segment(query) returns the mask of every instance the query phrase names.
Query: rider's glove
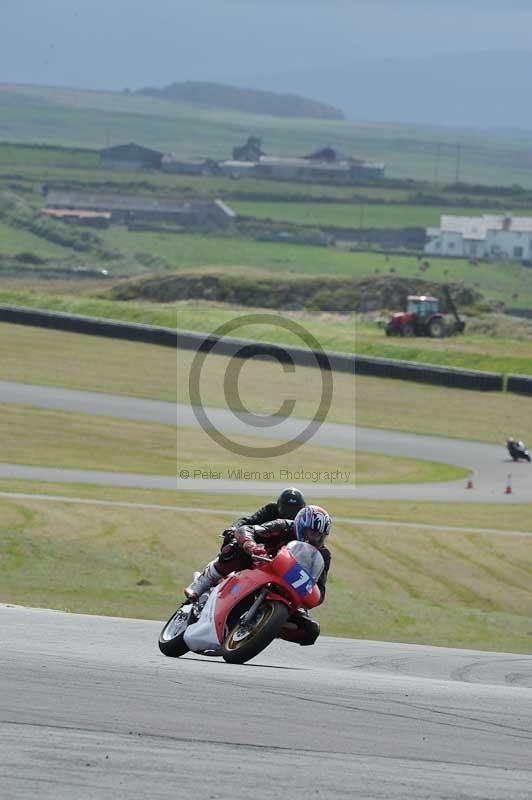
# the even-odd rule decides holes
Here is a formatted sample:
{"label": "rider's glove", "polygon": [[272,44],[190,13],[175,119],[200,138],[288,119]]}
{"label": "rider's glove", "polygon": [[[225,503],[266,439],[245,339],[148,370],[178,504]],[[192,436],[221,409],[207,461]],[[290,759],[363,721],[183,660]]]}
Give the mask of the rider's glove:
{"label": "rider's glove", "polygon": [[266,548],[262,545],[257,543],[252,539],[248,538],[241,545],[244,552],[251,556],[266,556],[267,554]]}
{"label": "rider's glove", "polygon": [[233,526],[223,530],[221,535],[223,542],[223,546],[230,544],[234,539],[236,528]]}

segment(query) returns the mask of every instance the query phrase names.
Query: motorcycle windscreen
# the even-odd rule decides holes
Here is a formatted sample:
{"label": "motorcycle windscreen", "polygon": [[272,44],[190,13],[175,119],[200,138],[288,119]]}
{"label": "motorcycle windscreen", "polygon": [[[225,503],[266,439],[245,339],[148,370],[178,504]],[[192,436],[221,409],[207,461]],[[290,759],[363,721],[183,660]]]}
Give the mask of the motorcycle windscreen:
{"label": "motorcycle windscreen", "polygon": [[287,543],[287,549],[289,549],[298,563],[315,583],[320,576],[324,568],[324,561],[320,552],[313,546],[306,542],[294,541]]}

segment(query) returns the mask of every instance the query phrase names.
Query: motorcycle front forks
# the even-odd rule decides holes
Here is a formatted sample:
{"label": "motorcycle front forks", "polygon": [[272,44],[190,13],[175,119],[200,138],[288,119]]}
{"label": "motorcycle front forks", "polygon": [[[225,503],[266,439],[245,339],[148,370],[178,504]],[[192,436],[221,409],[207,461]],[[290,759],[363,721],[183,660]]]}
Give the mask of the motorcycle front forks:
{"label": "motorcycle front forks", "polygon": [[254,616],[264,600],[269,590],[269,587],[264,587],[260,592],[258,596],[255,601],[247,612],[243,616],[241,619],[241,623],[245,626],[250,624],[253,620]]}

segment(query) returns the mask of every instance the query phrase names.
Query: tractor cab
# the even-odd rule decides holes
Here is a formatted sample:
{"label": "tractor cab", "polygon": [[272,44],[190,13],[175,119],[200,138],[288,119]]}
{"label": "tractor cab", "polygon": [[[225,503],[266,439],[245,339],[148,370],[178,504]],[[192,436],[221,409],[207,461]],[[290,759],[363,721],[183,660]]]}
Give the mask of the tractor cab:
{"label": "tractor cab", "polygon": [[406,313],[414,315],[415,318],[427,317],[440,312],[440,304],[437,298],[430,296],[416,296],[412,295],[407,297]]}

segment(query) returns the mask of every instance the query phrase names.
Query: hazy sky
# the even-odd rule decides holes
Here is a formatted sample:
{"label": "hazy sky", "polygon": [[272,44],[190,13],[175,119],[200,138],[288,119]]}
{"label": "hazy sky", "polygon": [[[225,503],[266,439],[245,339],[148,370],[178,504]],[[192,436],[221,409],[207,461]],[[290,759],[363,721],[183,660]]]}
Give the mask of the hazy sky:
{"label": "hazy sky", "polygon": [[0,0],[0,82],[21,82],[115,89],[167,84],[175,80],[214,80],[268,88],[269,76],[292,75],[289,91],[298,91],[297,74],[349,64],[358,59],[396,57],[407,58],[459,52],[531,50],[530,35],[532,28],[532,4],[531,0],[351,0],[150,0]]}

